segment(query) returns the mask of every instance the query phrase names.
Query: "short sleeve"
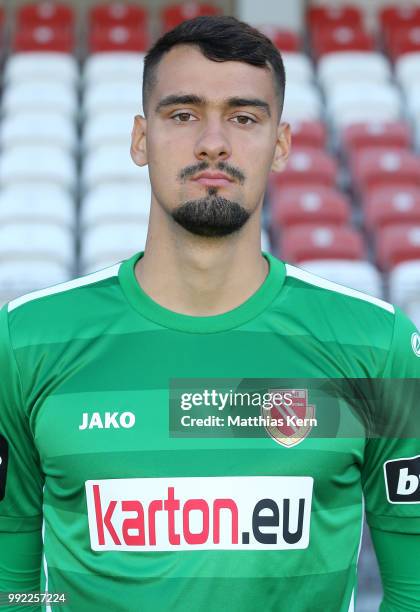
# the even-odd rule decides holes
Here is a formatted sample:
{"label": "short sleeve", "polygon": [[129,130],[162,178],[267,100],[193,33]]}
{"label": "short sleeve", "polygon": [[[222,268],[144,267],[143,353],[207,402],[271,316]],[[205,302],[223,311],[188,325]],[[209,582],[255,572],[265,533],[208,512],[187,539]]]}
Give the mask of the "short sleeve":
{"label": "short sleeve", "polygon": [[29,426],[18,368],[10,337],[7,304],[0,311],[0,370],[1,374],[0,397],[0,537],[2,532],[16,532],[33,531],[40,528],[42,521],[42,499],[43,477],[40,465],[39,458]]}
{"label": "short sleeve", "polygon": [[395,311],[393,333],[387,358],[380,378],[375,381],[378,390],[380,417],[380,435],[367,440],[362,471],[362,480],[366,509],[367,523],[374,529],[411,534],[420,534],[420,334],[410,319],[397,307]]}

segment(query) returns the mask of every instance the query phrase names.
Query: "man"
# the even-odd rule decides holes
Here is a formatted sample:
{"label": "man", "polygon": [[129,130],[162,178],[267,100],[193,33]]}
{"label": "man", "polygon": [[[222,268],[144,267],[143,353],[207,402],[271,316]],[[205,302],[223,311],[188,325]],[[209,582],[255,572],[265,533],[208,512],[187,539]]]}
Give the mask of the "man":
{"label": "man", "polygon": [[[325,434],[336,416],[307,382],[363,379],[420,378],[419,334],[402,312],[388,303],[321,279],[260,251],[261,209],[269,171],[282,171],[290,150],[290,128],[280,121],[285,82],[282,58],[267,38],[230,17],[204,17],[186,22],[159,40],[146,57],[143,90],[144,117],[136,117],[132,137],[132,157],[139,166],[148,164],[153,194],[146,250],[106,270],[15,299],[1,310],[0,477],[0,592],[49,591],[52,608],[75,611],[276,610],[341,612],[354,609],[357,562],[363,515],[362,490],[385,586],[382,611],[420,610],[420,521],[418,463],[420,445],[416,437],[369,438],[364,406],[340,414],[343,431],[351,420],[350,435]],[[252,415],[236,403],[236,390],[267,388],[271,391]],[[386,400],[379,410],[394,413],[402,407]],[[307,380],[301,387],[283,381]],[[274,418],[261,424],[262,414]]]}

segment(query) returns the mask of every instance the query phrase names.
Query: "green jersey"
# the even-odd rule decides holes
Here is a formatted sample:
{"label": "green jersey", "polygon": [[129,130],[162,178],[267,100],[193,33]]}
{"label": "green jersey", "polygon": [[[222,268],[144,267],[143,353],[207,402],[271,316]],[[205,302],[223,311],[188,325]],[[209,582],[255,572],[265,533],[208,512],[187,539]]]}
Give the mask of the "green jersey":
{"label": "green jersey", "polygon": [[[171,394],[178,381],[312,379],[420,379],[420,336],[405,314],[389,303],[323,279],[265,254],[270,270],[262,286],[239,307],[217,316],[196,317],[175,313],[154,302],[139,286],[133,269],[142,252],[114,266],[74,280],[19,297],[5,305],[0,312],[0,538],[25,533],[42,542],[42,591],[65,594],[67,602],[56,607],[52,599],[45,608],[85,612],[186,611],[231,609],[236,611],[275,610],[342,612],[354,609],[357,566],[364,512],[371,527],[384,532],[420,534],[420,441],[409,437],[369,438],[362,418],[356,435],[318,436],[316,420],[323,421],[323,406],[312,401],[305,386],[277,389],[281,405],[261,412],[257,420],[265,435],[213,434],[226,421],[222,398],[207,386],[204,395],[184,394],[179,428],[172,428]],[[191,435],[191,426],[203,433],[202,404],[215,399],[211,435]],[[385,419],[395,419],[400,407],[387,402]],[[11,587],[0,575],[0,592]],[[254,426],[244,418],[243,432]],[[237,432],[241,423],[230,422]]]}

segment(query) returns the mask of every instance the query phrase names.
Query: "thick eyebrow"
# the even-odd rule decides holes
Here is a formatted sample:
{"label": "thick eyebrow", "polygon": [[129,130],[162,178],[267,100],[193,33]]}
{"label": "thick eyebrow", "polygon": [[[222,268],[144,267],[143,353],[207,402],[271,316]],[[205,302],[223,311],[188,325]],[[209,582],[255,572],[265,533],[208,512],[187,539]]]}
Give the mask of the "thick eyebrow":
{"label": "thick eyebrow", "polygon": [[192,94],[187,94],[183,95],[173,94],[174,95],[169,95],[161,99],[157,105],[155,110],[157,112],[163,108],[176,105],[186,105],[190,104],[195,105],[204,105],[206,101],[202,97]]}
{"label": "thick eyebrow", "polygon": [[[205,98],[192,94],[172,94],[161,99],[157,105],[155,110],[158,112],[163,108],[176,105],[189,105],[204,106],[207,102]],[[247,107],[249,106],[258,108],[262,110],[271,118],[271,114],[269,104],[263,100],[255,98],[230,97],[225,102],[229,108],[243,107]]]}

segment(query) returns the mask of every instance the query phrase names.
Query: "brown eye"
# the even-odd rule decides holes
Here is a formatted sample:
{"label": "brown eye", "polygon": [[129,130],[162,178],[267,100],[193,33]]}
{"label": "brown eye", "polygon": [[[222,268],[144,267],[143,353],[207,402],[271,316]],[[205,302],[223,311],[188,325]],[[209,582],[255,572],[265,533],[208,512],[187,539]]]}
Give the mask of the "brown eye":
{"label": "brown eye", "polygon": [[244,116],[237,116],[233,118],[237,120],[238,124],[239,123],[242,125],[248,125],[255,122],[253,119],[247,116],[243,115]]}
{"label": "brown eye", "polygon": [[185,112],[181,112],[183,113],[178,113],[172,117],[178,122],[188,122],[190,118],[191,117],[192,117],[191,113]]}

